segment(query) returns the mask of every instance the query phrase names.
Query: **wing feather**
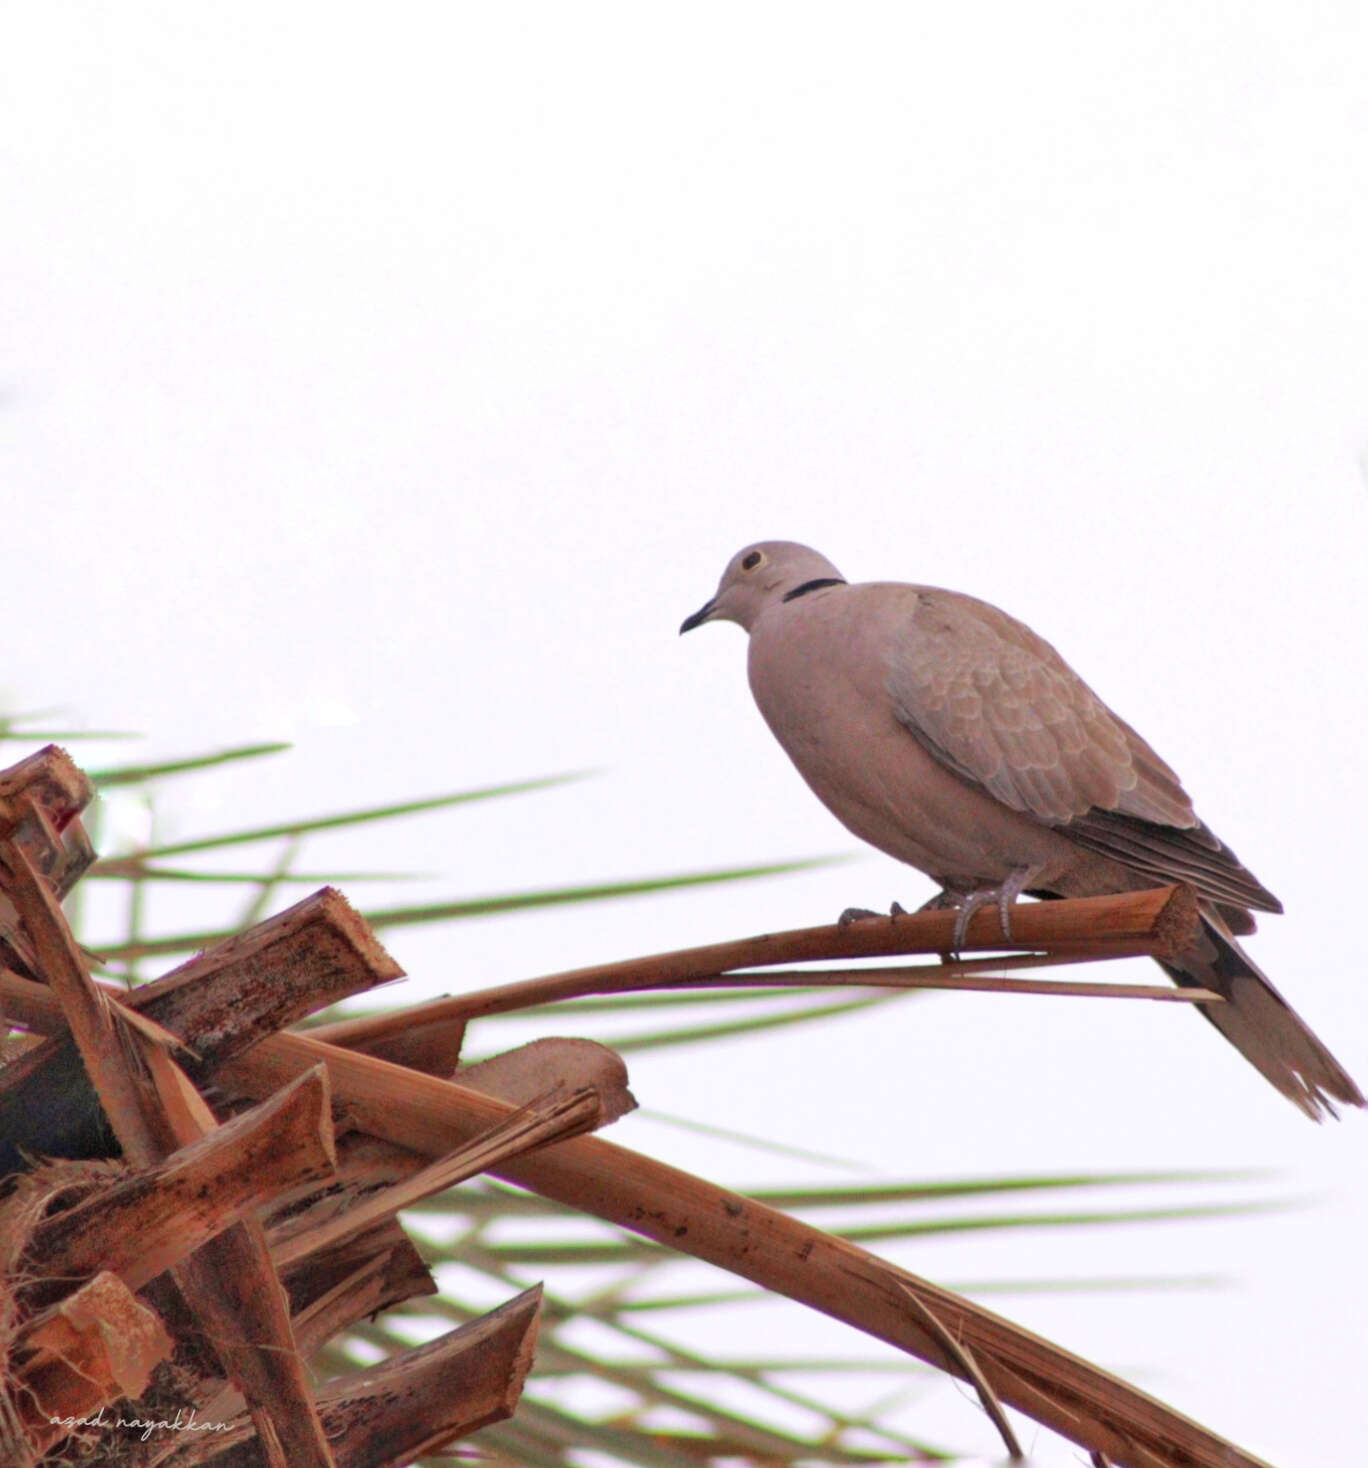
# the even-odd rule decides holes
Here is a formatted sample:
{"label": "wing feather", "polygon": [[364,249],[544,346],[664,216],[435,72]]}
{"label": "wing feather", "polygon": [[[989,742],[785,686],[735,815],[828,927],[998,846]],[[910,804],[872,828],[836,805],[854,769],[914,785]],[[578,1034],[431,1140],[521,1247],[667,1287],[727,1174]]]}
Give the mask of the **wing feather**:
{"label": "wing feather", "polygon": [[1279,903],[1199,819],[1176,774],[1128,724],[1114,715],[1048,643],[1002,611],[968,596],[918,587],[914,608],[891,648],[886,683],[896,718],[936,760],[1006,805],[1155,880],[1189,882],[1205,897],[1234,907],[1281,911]]}

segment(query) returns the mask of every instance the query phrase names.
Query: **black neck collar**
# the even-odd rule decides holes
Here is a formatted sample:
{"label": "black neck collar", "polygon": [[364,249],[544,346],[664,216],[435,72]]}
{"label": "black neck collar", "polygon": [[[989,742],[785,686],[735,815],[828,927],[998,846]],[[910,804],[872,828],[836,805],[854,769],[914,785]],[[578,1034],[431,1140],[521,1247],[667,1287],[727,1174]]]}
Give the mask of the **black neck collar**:
{"label": "black neck collar", "polygon": [[782,601],[786,603],[803,596],[812,591],[831,586],[847,584],[841,577],[828,577],[810,580],[788,592],[782,597]]}

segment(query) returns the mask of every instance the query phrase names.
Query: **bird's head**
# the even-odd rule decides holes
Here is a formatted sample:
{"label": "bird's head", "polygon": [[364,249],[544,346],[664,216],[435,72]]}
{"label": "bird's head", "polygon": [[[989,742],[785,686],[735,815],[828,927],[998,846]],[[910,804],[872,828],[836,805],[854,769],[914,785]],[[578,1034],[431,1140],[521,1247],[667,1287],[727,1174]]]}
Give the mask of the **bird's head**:
{"label": "bird's head", "polygon": [[722,575],[715,595],[680,625],[681,634],[712,620],[731,620],[749,631],[766,607],[792,598],[820,585],[843,584],[844,579],[828,559],[806,546],[787,541],[767,541],[748,545],[734,555]]}

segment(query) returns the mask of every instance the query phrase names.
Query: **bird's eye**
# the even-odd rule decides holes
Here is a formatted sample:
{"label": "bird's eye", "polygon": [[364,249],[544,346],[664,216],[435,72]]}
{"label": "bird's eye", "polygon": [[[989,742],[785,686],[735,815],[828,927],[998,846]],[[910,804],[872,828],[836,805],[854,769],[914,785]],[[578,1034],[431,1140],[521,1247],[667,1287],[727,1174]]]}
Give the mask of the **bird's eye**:
{"label": "bird's eye", "polygon": [[763,559],[761,551],[751,551],[743,560],[741,564],[743,570],[749,571],[755,569]]}

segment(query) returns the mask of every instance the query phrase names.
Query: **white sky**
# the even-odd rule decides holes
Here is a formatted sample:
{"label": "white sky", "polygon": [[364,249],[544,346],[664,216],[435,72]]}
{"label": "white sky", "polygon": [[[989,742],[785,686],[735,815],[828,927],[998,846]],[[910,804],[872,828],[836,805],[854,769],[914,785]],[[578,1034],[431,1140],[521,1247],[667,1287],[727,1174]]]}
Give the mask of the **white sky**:
{"label": "white sky", "polygon": [[[1207,819],[1287,903],[1253,952],[1361,1082],[1368,1082],[1368,1012],[1355,926],[1365,832],[1363,575],[1368,429],[1368,24],[1362,4],[717,6],[17,4],[3,6],[0,484],[10,535],[5,703],[148,732],[139,758],[270,736],[297,739],[296,755],[187,787],[174,802],[182,830],[219,828],[580,767],[605,773],[573,787],[330,844],[313,862],[440,872],[434,897],[855,850],[802,786],[750,707],[735,628],[674,636],[739,544],[765,536],[815,543],[852,578],[918,580],[978,593],[1035,625],[1181,771]],[[995,1306],[1147,1386],[1282,1467],[1347,1461],[1361,1440],[1368,1187],[1362,1118],[1314,1129],[1201,1024],[1169,1007],[948,996],[815,1031],[642,1060],[633,1080],[644,1104],[858,1159],[886,1178],[1176,1164],[1278,1166],[1305,1208],[1260,1220],[928,1243],[896,1257],[932,1277],[1212,1271],[1237,1280],[1223,1294],[1008,1300]],[[843,906],[924,899],[926,879],[875,855],[802,878],[398,936],[394,952],[432,992],[833,917]],[[618,1139],[730,1182],[795,1176],[793,1168],[629,1120]],[[949,1442],[994,1442],[970,1403],[947,1392],[925,1418]]]}

